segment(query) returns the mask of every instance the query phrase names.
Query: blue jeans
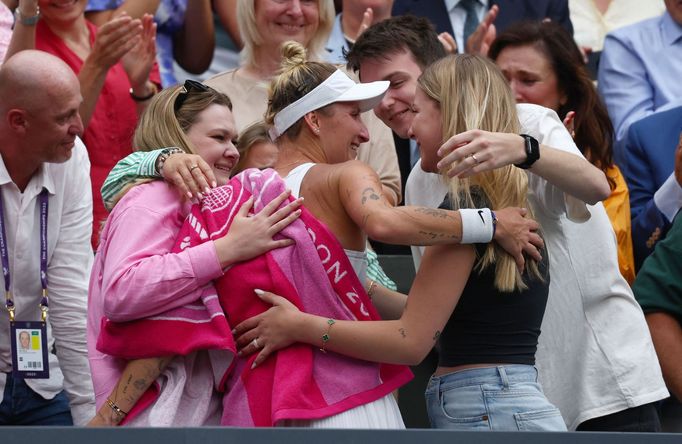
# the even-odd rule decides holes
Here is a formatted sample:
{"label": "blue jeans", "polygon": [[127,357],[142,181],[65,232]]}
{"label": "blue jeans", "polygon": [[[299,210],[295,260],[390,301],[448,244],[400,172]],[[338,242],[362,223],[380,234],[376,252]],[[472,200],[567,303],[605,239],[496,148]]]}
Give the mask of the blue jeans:
{"label": "blue jeans", "polygon": [[14,378],[11,373],[7,375],[3,399],[0,405],[0,425],[20,425],[24,426],[33,425],[73,425],[69,402],[63,390],[51,400],[47,400],[35,392],[20,378]]}
{"label": "blue jeans", "polygon": [[510,431],[566,431],[566,426],[558,409],[546,399],[537,380],[537,371],[533,366],[523,365],[505,365],[503,366],[467,369],[440,376],[432,376],[428,384],[425,394],[429,419],[433,428],[467,431],[479,430]]}

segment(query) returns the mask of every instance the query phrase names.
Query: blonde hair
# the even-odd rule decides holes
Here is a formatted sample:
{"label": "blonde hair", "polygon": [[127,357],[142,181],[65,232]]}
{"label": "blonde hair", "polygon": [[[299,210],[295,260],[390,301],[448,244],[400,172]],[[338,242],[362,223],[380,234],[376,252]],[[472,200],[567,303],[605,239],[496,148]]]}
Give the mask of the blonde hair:
{"label": "blonde hair", "polygon": [[[299,42],[289,41],[282,45],[282,60],[280,74],[270,83],[268,106],[264,118],[266,124],[274,126],[274,118],[276,114],[287,106],[309,93],[335,72],[337,68],[331,64],[306,60],[306,50]],[[300,133],[302,118],[283,133],[293,140]],[[325,107],[316,111],[325,113]]]}
{"label": "blonde hair", "polygon": [[[149,151],[164,147],[176,146],[188,153],[197,153],[186,134],[202,112],[210,106],[215,104],[225,106],[232,110],[232,104],[228,96],[209,87],[201,91],[193,89],[187,92],[182,84],[161,91],[153,98],[139,120],[133,140],[133,145],[137,151]],[[175,104],[179,94],[187,94],[187,96],[179,109],[175,111]]]}
{"label": "blonde hair", "polygon": [[[418,85],[428,96],[440,105],[443,140],[468,130],[477,129],[494,132],[519,133],[520,126],[513,95],[504,77],[495,64],[485,58],[475,55],[452,55],[444,58],[430,65],[418,80]],[[511,164],[494,170],[480,173],[466,179],[448,178],[446,170],[441,172],[449,183],[450,197],[454,210],[463,207],[474,208],[483,204],[492,208],[503,208],[512,206],[530,208],[527,198],[528,182],[526,173]],[[508,292],[527,288],[513,258],[495,243],[490,243],[475,265],[479,271],[495,263],[495,287],[501,291]],[[526,265],[532,275],[542,280],[536,262],[528,261]],[[474,195],[482,195],[486,202],[474,202]]]}
{"label": "blonde hair", "polygon": [[[163,90],[154,96],[140,118],[134,135],[133,146],[136,151],[150,151],[166,147],[177,147],[188,153],[196,154],[196,150],[189,140],[186,134],[197,119],[199,114],[210,106],[215,104],[225,106],[232,110],[232,104],[228,96],[206,86],[204,90],[191,89],[190,91],[185,90],[184,85],[178,85]],[[154,179],[138,179],[122,188],[111,200],[112,207],[134,186],[150,182]],[[180,94],[188,94],[178,111],[174,110],[176,101]]]}
{"label": "blonde hair", "polygon": [[[262,44],[263,40],[260,31],[257,27],[255,13],[255,2],[259,0],[238,0],[237,5],[237,18],[239,25],[240,34],[244,43],[244,46],[241,52],[241,58],[243,63],[257,66],[254,56],[254,48]],[[325,46],[332,29],[335,17],[335,13],[333,0],[318,0],[319,18],[318,27],[307,48],[312,60],[324,60],[325,50]]]}
{"label": "blonde hair", "polygon": [[258,121],[246,127],[239,135],[237,149],[240,155],[239,161],[233,170],[232,176],[242,171],[246,165],[248,150],[254,145],[258,143],[274,143],[269,134],[270,125],[269,125],[262,121]]}

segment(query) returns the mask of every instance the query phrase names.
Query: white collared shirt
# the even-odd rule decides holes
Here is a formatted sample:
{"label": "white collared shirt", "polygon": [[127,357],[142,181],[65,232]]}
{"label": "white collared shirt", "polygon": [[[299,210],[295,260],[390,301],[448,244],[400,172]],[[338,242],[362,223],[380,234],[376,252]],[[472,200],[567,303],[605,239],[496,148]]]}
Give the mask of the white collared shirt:
{"label": "white collared shirt", "polygon": [[[465,52],[466,43],[464,40],[464,29],[466,18],[466,11],[461,7],[459,7],[461,0],[445,0],[445,5],[449,15],[454,35],[458,50],[457,52],[461,54]],[[479,22],[482,21],[488,9],[488,0],[477,0],[477,13]]]}
{"label": "white collared shirt", "polygon": [[[96,413],[86,344],[87,292],[93,257],[90,241],[92,222],[92,202],[90,178],[90,164],[85,146],[78,138],[71,159],[64,163],[45,163],[31,179],[23,193],[15,186],[0,156],[0,184],[3,199],[12,293],[16,308],[16,320],[21,321],[36,321],[40,319],[41,282],[40,277],[40,230],[38,197],[43,188],[49,190],[48,235],[48,268],[47,272],[49,304],[48,326],[48,347],[51,351],[56,343],[56,352],[49,355],[50,379],[27,379],[26,383],[37,393],[49,400],[64,389],[70,401],[73,420],[76,425],[84,425]],[[3,306],[0,310],[0,403],[3,396],[7,373],[12,371],[11,361],[9,317]],[[0,275],[0,280],[4,290],[4,277]]]}

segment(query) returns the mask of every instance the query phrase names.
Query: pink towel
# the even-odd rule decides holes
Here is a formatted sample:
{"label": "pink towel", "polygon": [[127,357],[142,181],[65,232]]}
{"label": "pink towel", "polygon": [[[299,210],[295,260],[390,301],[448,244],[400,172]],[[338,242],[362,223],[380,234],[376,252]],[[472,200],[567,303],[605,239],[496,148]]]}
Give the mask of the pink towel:
{"label": "pink towel", "polygon": [[[304,209],[300,219],[282,231],[281,235],[296,240],[295,245],[275,250],[259,257],[233,266],[215,284],[221,309],[215,304],[215,293],[208,288],[195,308],[184,307],[156,317],[134,322],[117,324],[104,320],[97,346],[104,353],[126,358],[142,357],[128,346],[133,338],[148,334],[161,338],[156,344],[144,345],[145,356],[185,354],[197,349],[233,347],[229,324],[234,325],[270,308],[254,294],[253,289],[258,288],[278,294],[288,299],[303,311],[335,319],[368,320],[380,319],[353,270],[341,246],[329,230]],[[410,380],[413,376],[407,367],[363,361],[328,352],[323,354],[317,347],[297,344],[276,353],[254,370],[249,369],[254,356],[235,360],[234,364],[218,378],[218,390],[225,390],[222,424],[237,426],[272,426],[284,419],[318,419],[336,414],[383,397]],[[242,203],[254,195],[254,214],[258,212],[285,189],[285,184],[274,171],[250,169],[233,178],[228,185],[216,189],[199,205],[194,205],[179,234],[175,252],[223,236]]]}

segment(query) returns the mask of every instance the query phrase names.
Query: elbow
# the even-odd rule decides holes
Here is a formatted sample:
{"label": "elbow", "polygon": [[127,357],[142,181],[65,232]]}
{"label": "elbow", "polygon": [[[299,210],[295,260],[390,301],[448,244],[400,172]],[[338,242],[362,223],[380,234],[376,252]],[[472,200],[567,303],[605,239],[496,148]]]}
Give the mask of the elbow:
{"label": "elbow", "polygon": [[176,60],[183,69],[189,73],[198,75],[203,73],[209,68],[212,61],[212,57],[202,57],[201,59],[188,61],[180,62],[180,60]]}
{"label": "elbow", "polygon": [[609,183],[603,171],[599,170],[597,176],[594,181],[592,188],[592,192],[588,200],[586,203],[593,205],[606,199],[611,195],[612,191]]}
{"label": "elbow", "polygon": [[416,345],[406,347],[402,362],[403,365],[416,366],[420,364],[427,356],[431,349],[430,347],[421,347]]}
{"label": "elbow", "polygon": [[106,291],[104,294],[106,295],[103,302],[102,312],[107,319],[114,322],[126,322],[132,320],[127,309],[130,305],[126,298],[117,296],[112,298],[112,295],[116,292],[110,291]]}
{"label": "elbow", "polygon": [[365,232],[369,238],[377,241],[387,243],[391,243],[392,239],[391,238],[392,231],[390,228],[390,222],[384,220],[380,217],[375,217],[369,217],[367,222],[363,228]]}

